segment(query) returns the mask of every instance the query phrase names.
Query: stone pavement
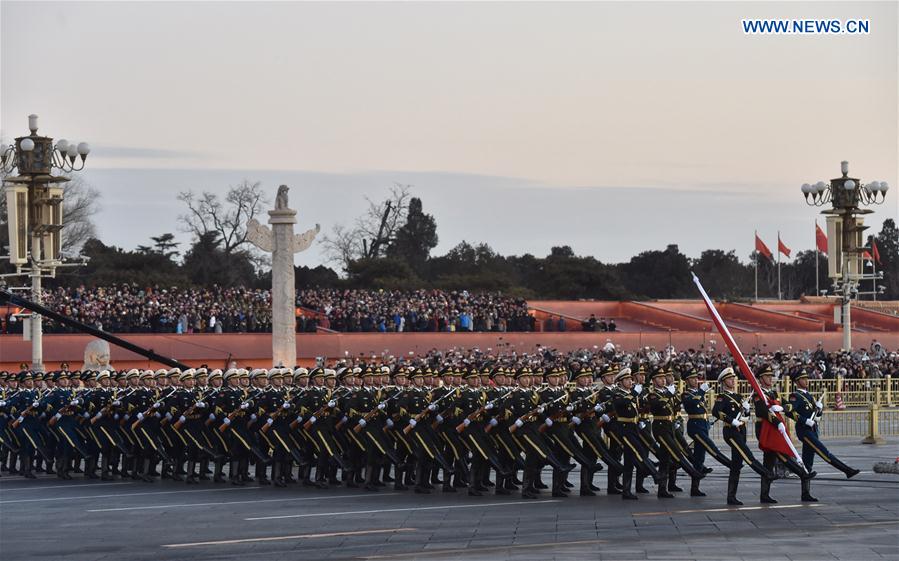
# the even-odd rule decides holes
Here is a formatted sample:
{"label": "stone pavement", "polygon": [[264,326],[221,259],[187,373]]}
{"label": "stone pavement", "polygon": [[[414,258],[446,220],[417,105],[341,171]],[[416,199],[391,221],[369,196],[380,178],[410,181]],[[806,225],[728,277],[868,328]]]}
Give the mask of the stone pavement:
{"label": "stone pavement", "polygon": [[[526,501],[517,496],[417,495],[407,492],[366,493],[351,489],[312,490],[294,486],[288,489],[202,485],[189,487],[169,481],[156,483],[60,481],[49,475],[31,482],[11,475],[0,478],[0,560],[11,561],[34,559],[98,560],[300,559],[545,560],[549,559],[800,560],[840,560],[899,559],[899,476],[871,472],[872,463],[899,456],[896,440],[880,446],[864,446],[854,442],[827,443],[838,456],[864,471],[852,481],[823,464],[811,490],[822,501],[811,505],[799,502],[799,482],[794,478],[775,482],[772,493],[781,503],[762,507],[757,501],[759,480],[749,469],[745,470],[739,493],[745,507],[725,506],[726,473],[720,465],[702,484],[709,497],[660,500],[651,494],[631,503],[612,496],[553,498],[544,493],[540,500]],[[604,481],[604,472],[597,473],[597,485]]]}

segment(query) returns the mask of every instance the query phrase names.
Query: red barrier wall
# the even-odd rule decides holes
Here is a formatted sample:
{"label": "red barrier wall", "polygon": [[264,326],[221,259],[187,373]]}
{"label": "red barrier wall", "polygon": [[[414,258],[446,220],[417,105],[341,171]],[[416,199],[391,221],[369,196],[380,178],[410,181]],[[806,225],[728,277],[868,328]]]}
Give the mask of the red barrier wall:
{"label": "red barrier wall", "polygon": [[[297,353],[301,364],[311,365],[317,355],[334,359],[346,356],[391,354],[395,356],[404,355],[410,352],[423,353],[433,348],[476,347],[482,350],[510,349],[519,353],[532,352],[540,345],[565,351],[581,348],[601,347],[609,340],[625,349],[634,349],[644,346],[662,347],[672,343],[677,349],[698,348],[716,340],[718,349],[724,348],[717,332],[674,331],[668,332],[618,333],[420,333],[388,334],[368,333],[346,334],[297,334]],[[183,335],[147,334],[124,336],[127,340],[193,366],[205,363],[213,367],[224,367],[229,356],[243,365],[270,366],[271,337],[264,334],[197,334]],[[756,333],[734,332],[734,336],[743,350],[748,351],[755,347],[770,349],[787,348],[813,348],[821,340],[828,350],[840,349],[842,335],[837,332],[817,333],[801,332]],[[69,362],[73,369],[82,365],[84,347],[92,336],[66,335],[44,335],[44,352],[47,369],[56,369],[62,361]],[[30,361],[30,342],[22,340],[21,336],[0,336],[0,369],[15,371],[20,363]],[[890,350],[899,349],[899,332],[884,333],[854,333],[854,347],[869,346],[875,338]],[[112,345],[112,364],[118,368],[149,366],[148,360]]]}

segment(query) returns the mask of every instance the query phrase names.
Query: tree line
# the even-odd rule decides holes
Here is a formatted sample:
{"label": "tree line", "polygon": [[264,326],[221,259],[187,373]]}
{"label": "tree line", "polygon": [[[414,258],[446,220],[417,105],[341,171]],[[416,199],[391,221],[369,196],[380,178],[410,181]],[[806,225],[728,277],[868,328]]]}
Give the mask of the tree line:
{"label": "tree line", "polygon": [[[485,243],[462,241],[443,255],[431,255],[438,242],[437,223],[408,185],[394,185],[381,201],[368,200],[367,211],[348,224],[336,224],[321,240],[329,265],[296,267],[297,288],[366,288],[405,289],[434,288],[447,290],[498,291],[526,298],[591,299],[669,299],[697,297],[689,272],[695,272],[713,297],[731,300],[750,300],[755,294],[754,252],[743,262],[734,250],[709,249],[692,258],[682,253],[675,243],[661,249],[645,251],[622,263],[605,263],[592,256],[579,255],[568,245],[553,247],[548,255],[501,255]],[[93,236],[91,219],[98,209],[96,204],[78,213],[70,231],[84,233],[78,241],[81,255],[90,258],[87,267],[61,270],[55,282],[64,285],[83,284],[94,286],[124,283],[143,285],[205,285],[271,287],[267,256],[254,250],[246,237],[246,221],[263,213],[269,203],[259,183],[245,181],[229,188],[224,197],[210,192],[180,194],[185,210],[178,220],[183,231],[191,234],[191,244],[182,251],[173,233],[162,233],[132,251],[107,244]],[[827,275],[827,256],[813,250],[799,251],[791,262],[781,262],[781,289],[786,300],[815,295],[815,261],[817,257],[819,288],[832,290]],[[877,268],[884,271],[886,291],[879,299],[899,299],[899,232],[894,219],[886,219],[876,239],[882,263]],[[777,267],[769,259],[758,257],[758,284],[760,298],[777,298]],[[81,202],[86,191],[96,202],[96,192],[81,184],[73,192]],[[6,236],[5,213],[0,206],[0,236]],[[872,282],[864,282],[861,291],[872,290]]]}

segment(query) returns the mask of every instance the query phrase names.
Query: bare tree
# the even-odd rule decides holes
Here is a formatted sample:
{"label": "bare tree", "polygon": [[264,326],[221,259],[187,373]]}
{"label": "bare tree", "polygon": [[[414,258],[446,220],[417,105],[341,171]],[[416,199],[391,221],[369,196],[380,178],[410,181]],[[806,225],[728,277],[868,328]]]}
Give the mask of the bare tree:
{"label": "bare tree", "polygon": [[248,243],[246,223],[261,213],[263,205],[268,202],[262,191],[260,182],[251,183],[246,179],[240,184],[230,187],[223,201],[217,194],[205,191],[198,195],[191,191],[179,193],[178,200],[186,204],[188,211],[178,217],[183,231],[191,233],[197,238],[211,233],[215,233],[225,253],[229,255]]}
{"label": "bare tree", "polygon": [[330,262],[341,264],[345,269],[352,260],[364,258],[376,258],[384,255],[389,245],[395,239],[396,233],[402,226],[406,217],[411,196],[411,186],[396,183],[390,189],[388,197],[378,203],[366,197],[368,207],[364,214],[356,219],[352,227],[335,225],[330,234],[323,237],[321,243]]}

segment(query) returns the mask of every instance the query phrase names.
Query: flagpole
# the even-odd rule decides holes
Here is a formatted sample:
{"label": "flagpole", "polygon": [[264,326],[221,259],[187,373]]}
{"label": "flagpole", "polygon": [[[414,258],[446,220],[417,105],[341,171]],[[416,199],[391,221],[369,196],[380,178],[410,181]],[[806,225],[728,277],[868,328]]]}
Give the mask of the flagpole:
{"label": "flagpole", "polygon": [[778,232],[778,237],[777,260],[777,266],[778,288],[778,299],[782,301],[781,282],[781,277],[780,254],[781,254],[780,247],[781,243],[779,231]]}
{"label": "flagpole", "polygon": [[876,260],[873,254],[873,248],[874,246],[872,242],[872,258],[871,260],[873,268],[873,273],[874,279],[872,279],[873,289],[873,301],[876,301],[877,291],[877,281]]}
{"label": "flagpole", "polygon": [[815,220],[815,238],[814,243],[816,260],[815,258],[815,269],[816,291],[815,295],[818,296],[820,295],[819,282],[819,251],[817,241],[817,233],[818,229],[817,220]]}
{"label": "flagpole", "polygon": [[[759,251],[756,246],[755,257],[755,301],[758,302],[758,255]],[[757,230],[755,231],[756,240],[758,240]]]}

